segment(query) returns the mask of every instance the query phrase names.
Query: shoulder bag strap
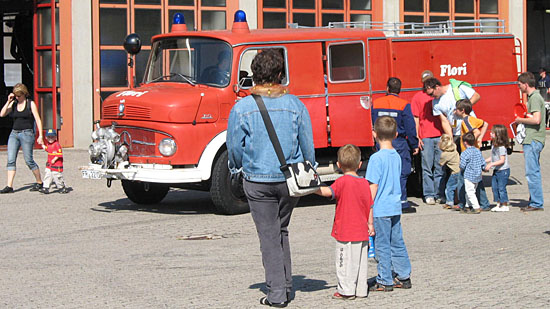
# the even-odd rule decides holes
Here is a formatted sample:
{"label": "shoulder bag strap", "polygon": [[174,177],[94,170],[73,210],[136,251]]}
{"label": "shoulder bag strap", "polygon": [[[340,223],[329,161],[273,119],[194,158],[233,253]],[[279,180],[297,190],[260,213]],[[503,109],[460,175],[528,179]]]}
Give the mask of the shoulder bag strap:
{"label": "shoulder bag strap", "polygon": [[271,120],[261,96],[252,93],[253,98],[254,98],[259,109],[266,128],[270,139],[276,153],[282,169],[286,166],[286,162],[279,140],[277,136]]}

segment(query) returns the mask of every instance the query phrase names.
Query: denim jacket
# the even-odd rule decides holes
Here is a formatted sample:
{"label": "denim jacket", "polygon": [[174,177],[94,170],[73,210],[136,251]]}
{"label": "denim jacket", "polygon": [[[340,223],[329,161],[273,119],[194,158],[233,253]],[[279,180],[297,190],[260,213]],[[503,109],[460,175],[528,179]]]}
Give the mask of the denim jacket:
{"label": "denim jacket", "polygon": [[[286,180],[280,169],[280,164],[257,105],[252,96],[247,96],[236,103],[232,109],[229,117],[226,141],[229,159],[229,168],[232,174],[242,172],[246,180],[257,182],[282,182]],[[281,145],[287,163],[294,163],[307,160],[315,165],[315,157],[311,122],[309,114],[303,103],[294,95],[286,94],[278,98],[262,97],[265,104]]]}

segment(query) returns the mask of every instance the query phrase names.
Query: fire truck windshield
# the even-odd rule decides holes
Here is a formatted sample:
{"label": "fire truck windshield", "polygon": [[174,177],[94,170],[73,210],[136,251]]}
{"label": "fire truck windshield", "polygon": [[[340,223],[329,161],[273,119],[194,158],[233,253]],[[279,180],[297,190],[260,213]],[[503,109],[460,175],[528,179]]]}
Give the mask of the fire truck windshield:
{"label": "fire truck windshield", "polygon": [[224,87],[228,86],[231,75],[232,49],[228,43],[217,39],[196,37],[170,38],[162,39],[153,43],[150,57],[143,81],[144,83],[163,82],[175,82],[188,83],[192,85],[199,84],[203,84],[216,87]]}

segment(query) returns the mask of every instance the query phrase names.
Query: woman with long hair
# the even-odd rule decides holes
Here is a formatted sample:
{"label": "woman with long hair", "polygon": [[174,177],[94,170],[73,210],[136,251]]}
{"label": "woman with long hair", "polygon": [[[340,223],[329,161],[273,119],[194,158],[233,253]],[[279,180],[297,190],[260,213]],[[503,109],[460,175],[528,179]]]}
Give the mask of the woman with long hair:
{"label": "woman with long hair", "polygon": [[33,148],[35,141],[35,123],[37,129],[38,137],[36,140],[38,144],[43,145],[43,140],[42,123],[35,102],[29,99],[29,93],[27,88],[23,83],[18,83],[13,87],[13,92],[9,94],[7,101],[0,111],[0,118],[9,115],[13,118],[13,126],[8,141],[7,184],[0,192],[1,193],[14,193],[13,184],[16,172],[16,159],[20,148],[22,148],[25,161],[28,167],[32,172],[36,181],[31,187],[30,191],[38,191],[42,186],[42,182],[40,174],[40,170],[33,158]]}

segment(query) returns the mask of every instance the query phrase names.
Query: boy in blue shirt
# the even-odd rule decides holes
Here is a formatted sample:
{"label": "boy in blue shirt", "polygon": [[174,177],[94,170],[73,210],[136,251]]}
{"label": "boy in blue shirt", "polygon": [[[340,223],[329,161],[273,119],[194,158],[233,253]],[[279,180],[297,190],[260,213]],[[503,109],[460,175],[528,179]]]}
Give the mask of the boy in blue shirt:
{"label": "boy in blue shirt", "polygon": [[399,288],[411,288],[411,282],[410,278],[411,266],[406,247],[403,239],[400,218],[402,213],[401,204],[401,188],[400,184],[401,158],[392,145],[392,141],[397,135],[397,125],[395,120],[387,115],[377,118],[374,125],[374,137],[380,146],[380,150],[371,156],[367,167],[366,178],[370,184],[371,196],[374,197],[373,214],[376,234],[374,244],[376,256],[378,260],[376,283],[368,289],[372,291],[392,291],[394,287]]}

